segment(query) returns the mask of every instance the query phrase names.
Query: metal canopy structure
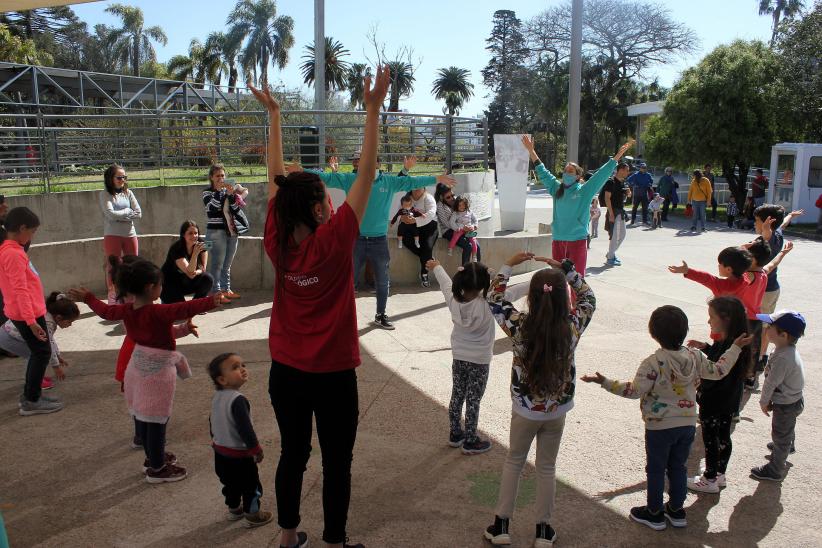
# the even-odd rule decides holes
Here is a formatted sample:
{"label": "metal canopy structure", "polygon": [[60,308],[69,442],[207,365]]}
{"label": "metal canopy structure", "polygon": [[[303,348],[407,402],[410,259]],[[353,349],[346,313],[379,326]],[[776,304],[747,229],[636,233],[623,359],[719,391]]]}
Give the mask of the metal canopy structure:
{"label": "metal canopy structure", "polygon": [[60,6],[95,2],[99,0],[3,0],[0,4],[0,11],[24,11],[38,8]]}
{"label": "metal canopy structure", "polygon": [[58,109],[95,109],[100,111],[139,112],[188,112],[194,109],[201,111],[259,111],[259,105],[247,89],[238,87],[231,90],[225,86],[102,73],[0,62],[0,105],[10,105],[16,108],[31,107],[39,111],[52,107]]}

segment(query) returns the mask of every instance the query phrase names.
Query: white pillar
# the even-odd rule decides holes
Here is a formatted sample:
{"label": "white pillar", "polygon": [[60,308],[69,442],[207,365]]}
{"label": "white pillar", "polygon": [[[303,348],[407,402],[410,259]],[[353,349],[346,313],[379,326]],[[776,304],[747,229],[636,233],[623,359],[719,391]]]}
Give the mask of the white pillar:
{"label": "white pillar", "polygon": [[[314,28],[315,62],[315,69],[314,80],[315,92],[314,109],[318,111],[326,110],[325,81],[325,53],[324,49],[325,43],[324,18],[324,0],[314,0],[314,13],[315,17]],[[324,116],[318,112],[316,115],[316,123],[318,130],[318,158],[319,168],[322,169],[325,164],[325,131]]]}
{"label": "white pillar", "polygon": [[578,162],[579,144],[581,81],[582,47],[582,32],[583,0],[572,0],[572,24],[571,35],[569,89],[568,110],[567,141],[567,162]]}

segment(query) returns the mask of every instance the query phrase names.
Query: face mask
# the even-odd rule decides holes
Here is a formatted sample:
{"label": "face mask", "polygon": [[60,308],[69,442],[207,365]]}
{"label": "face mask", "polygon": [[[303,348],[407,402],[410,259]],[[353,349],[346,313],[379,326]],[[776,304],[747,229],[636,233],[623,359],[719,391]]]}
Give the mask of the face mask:
{"label": "face mask", "polygon": [[577,179],[576,176],[568,173],[563,173],[562,178],[563,183],[567,186],[570,186],[575,183]]}

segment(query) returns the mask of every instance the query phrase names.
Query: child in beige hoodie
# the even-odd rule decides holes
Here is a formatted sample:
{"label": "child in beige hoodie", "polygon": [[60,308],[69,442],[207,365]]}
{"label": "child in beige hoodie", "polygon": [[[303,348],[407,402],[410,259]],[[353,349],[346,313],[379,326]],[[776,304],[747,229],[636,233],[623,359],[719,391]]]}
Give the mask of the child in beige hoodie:
{"label": "child in beige hoodie", "polygon": [[[686,462],[694,437],[697,414],[696,403],[696,389],[700,378],[718,380],[727,375],[736,362],[742,347],[750,343],[753,337],[740,335],[717,362],[712,362],[700,351],[682,346],[688,331],[688,319],[682,310],[674,306],[667,305],[656,309],[652,314],[649,323],[649,333],[662,346],[642,362],[632,382],[622,382],[606,378],[599,373],[583,376],[581,380],[600,384],[607,391],[631,399],[641,398],[641,409],[646,428],[645,434],[647,463],[646,468],[648,489],[646,506],[631,508],[630,518],[655,530],[666,529],[666,517],[673,527],[684,527],[688,524],[683,506],[687,492],[687,471]],[[669,502],[663,506],[664,483],[666,472],[669,482]]]}

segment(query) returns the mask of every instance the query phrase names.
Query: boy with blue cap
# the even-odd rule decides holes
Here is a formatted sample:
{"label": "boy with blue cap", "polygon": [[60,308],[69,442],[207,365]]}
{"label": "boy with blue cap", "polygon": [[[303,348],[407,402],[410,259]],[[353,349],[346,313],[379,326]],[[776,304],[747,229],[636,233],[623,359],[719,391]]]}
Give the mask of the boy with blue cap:
{"label": "boy with blue cap", "polygon": [[761,392],[760,405],[763,412],[770,417],[769,411],[773,412],[772,425],[772,443],[767,445],[771,450],[770,463],[751,469],[751,476],[759,480],[782,481],[789,452],[793,452],[796,420],[803,410],[804,367],[795,343],[804,335],[806,324],[804,317],[796,311],[781,310],[772,314],[758,314],[756,318],[767,324],[766,337],[776,346],[768,361],[765,372],[766,376]]}

